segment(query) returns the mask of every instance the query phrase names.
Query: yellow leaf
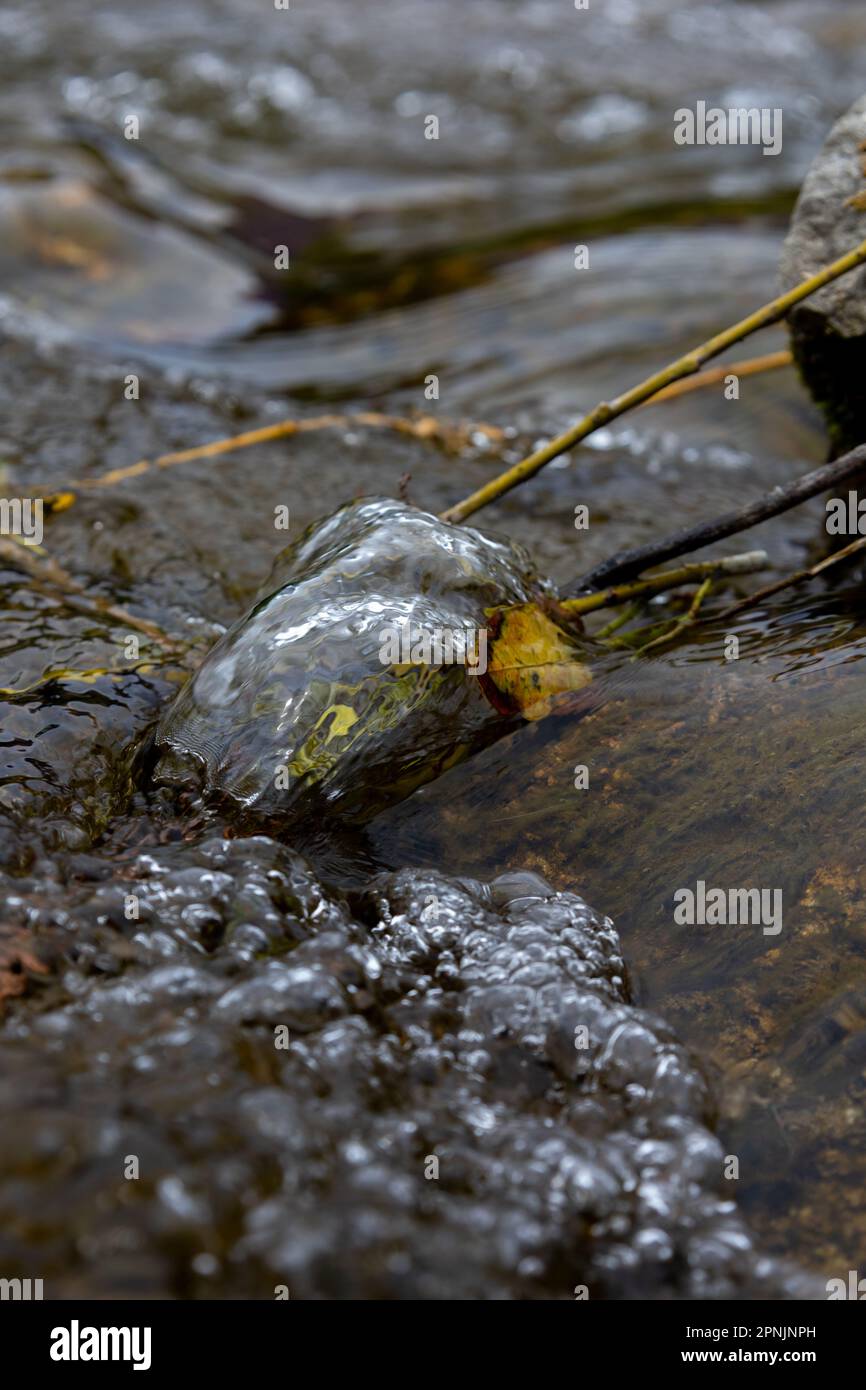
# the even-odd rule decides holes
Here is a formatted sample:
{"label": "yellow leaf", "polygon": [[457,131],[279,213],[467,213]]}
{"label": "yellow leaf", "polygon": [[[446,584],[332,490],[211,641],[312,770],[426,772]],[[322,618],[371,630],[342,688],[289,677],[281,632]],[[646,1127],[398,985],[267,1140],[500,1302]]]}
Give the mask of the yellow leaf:
{"label": "yellow leaf", "polygon": [[42,500],[45,508],[52,514],[66,510],[74,504],[75,500],[75,493],[71,492],[61,492],[44,496]]}
{"label": "yellow leaf", "polygon": [[496,707],[510,713],[519,712],[528,720],[538,720],[550,712],[555,697],[566,692],[581,690],[591,682],[591,673],[578,647],[569,634],[536,605],[529,603],[496,610],[491,614],[490,647],[486,677],[482,678],[486,693]]}

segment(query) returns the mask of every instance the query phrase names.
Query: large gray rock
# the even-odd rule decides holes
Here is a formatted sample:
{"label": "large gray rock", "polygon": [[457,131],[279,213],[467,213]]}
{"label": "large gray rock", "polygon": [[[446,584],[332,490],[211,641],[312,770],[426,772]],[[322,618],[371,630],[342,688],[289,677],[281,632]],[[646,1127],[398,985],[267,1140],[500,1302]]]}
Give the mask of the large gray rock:
{"label": "large gray rock", "polygon": [[[866,266],[839,279],[793,310],[789,317],[793,352],[806,384],[827,419],[834,457],[866,440],[866,392],[863,387],[866,364]],[[794,211],[781,262],[782,287],[788,289],[864,241],[866,232],[866,95],[838,120],[808,173]]]}

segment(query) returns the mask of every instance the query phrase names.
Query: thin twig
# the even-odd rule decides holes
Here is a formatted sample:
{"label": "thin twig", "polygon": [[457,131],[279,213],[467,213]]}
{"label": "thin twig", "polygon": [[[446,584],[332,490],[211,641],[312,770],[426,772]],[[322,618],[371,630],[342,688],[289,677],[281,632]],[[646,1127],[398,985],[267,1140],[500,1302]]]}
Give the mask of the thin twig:
{"label": "thin twig", "polygon": [[613,618],[605,627],[597,631],[593,636],[595,641],[603,641],[611,637],[618,631],[636,617],[641,610],[642,604],[638,601],[634,601]]}
{"label": "thin twig", "polygon": [[64,606],[87,615],[118,624],[143,634],[172,654],[179,655],[188,649],[191,643],[167,634],[156,624],[133,614],[124,608],[98,596],[89,594],[85,586],[71,576],[52,558],[34,554],[25,546],[15,545],[5,538],[0,538],[0,559],[27,574],[39,591],[62,602]]}
{"label": "thin twig", "polygon": [[744,319],[715,336],[610,402],[603,402],[568,430],[445,512],[442,519],[457,524],[478,510],[496,500],[535,474],[549,462],[571,448],[599,428],[647,400],[673,381],[696,373],[704,363],[756,331],[780,320],[789,309],[827,284],[866,262],[866,241],[856,248]]}
{"label": "thin twig", "polygon": [[748,529],[793,507],[825,490],[843,482],[866,469],[866,445],[861,445],[839,459],[815,470],[784,486],[778,486],[747,506],[711,522],[678,531],[658,542],[614,555],[580,578],[566,593],[575,594],[598,588],[601,584],[629,579],[651,566],[662,563]]}
{"label": "thin twig", "polygon": [[815,577],[825,570],[866,548],[866,537],[860,537],[849,545],[818,562],[814,565],[797,571],[775,582],[760,589],[729,607],[719,614],[708,615],[703,621],[726,621],[741,612],[753,608],[765,599],[785,589]]}
{"label": "thin twig", "polygon": [[643,402],[641,408],[647,408],[723,381],[729,376],[746,377],[775,370],[792,365],[794,356],[788,349],[779,351],[709,369],[692,376],[676,381],[665,387]]}
{"label": "thin twig", "polygon": [[708,594],[713,584],[713,576],[708,576],[699,587],[686,614],[674,623],[669,630],[641,646],[638,655],[656,648],[673,640],[684,631],[696,623],[699,610],[704,599]]}
{"label": "thin twig", "polygon": [[52,683],[75,683],[92,684],[98,679],[106,677],[119,680],[139,672],[147,673],[158,667],[158,663],[141,661],[120,667],[106,667],[90,668],[82,670],[73,668],[51,668],[24,687],[0,688],[0,697],[6,700],[23,698]]}
{"label": "thin twig", "polygon": [[418,439],[433,440],[454,451],[464,446],[478,432],[492,442],[501,442],[506,436],[504,428],[482,424],[456,423],[427,415],[411,418],[372,412],[362,412],[348,415],[330,415],[300,419],[286,419],[264,427],[183,450],[165,454],[151,460],[143,459],[94,477],[72,481],[68,486],[83,490],[105,488],[152,471],[160,470],[180,464],[216,456],[278,439],[325,429],[356,427],[386,428]]}
{"label": "thin twig", "polygon": [[[353,414],[320,416],[303,419],[288,418],[263,427],[150,459],[142,459],[91,478],[74,480],[67,486],[83,491],[111,487],[147,473],[189,462],[215,457],[282,438],[328,429],[358,427],[387,429],[418,439],[438,443],[451,452],[459,452],[475,436],[479,434],[491,444],[502,444],[510,437],[506,428],[483,422],[466,422],[426,415],[408,417],[372,412],[362,412]],[[787,365],[792,361],[791,353],[782,351],[703,372],[692,378],[673,383],[642,404],[647,407],[714,384],[729,374],[748,376]],[[63,510],[74,502],[74,493],[51,494],[37,487],[32,491],[55,511]]]}
{"label": "thin twig", "polygon": [[605,607],[616,606],[636,598],[694,582],[707,576],[716,576],[720,574],[745,574],[754,572],[767,566],[767,554],[763,551],[754,551],[734,556],[707,561],[695,562],[639,580],[610,587],[587,595],[564,600],[560,606],[571,615],[581,615]]}

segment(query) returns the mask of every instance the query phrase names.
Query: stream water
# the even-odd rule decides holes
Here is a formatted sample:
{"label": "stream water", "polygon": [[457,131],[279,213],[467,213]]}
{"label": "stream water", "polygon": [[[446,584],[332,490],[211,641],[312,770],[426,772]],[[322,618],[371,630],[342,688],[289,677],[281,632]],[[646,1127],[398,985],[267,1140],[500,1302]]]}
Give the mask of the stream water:
{"label": "stream water", "polygon": [[[582,1271],[602,1295],[756,1293],[765,1278],[750,1243],[822,1278],[860,1268],[866,1235],[866,888],[861,753],[866,625],[858,570],[786,595],[639,661],[615,660],[598,675],[606,698],[587,716],[529,722],[344,838],[309,825],[300,837],[223,839],[149,793],[130,760],[183,680],[183,670],[147,646],[141,671],[87,675],[122,665],[123,628],[65,608],[9,565],[0,570],[0,867],[0,994],[8,994],[0,1039],[0,1275],[45,1277],[56,1295],[269,1296],[282,1271],[298,1296],[569,1296]],[[866,13],[856,0],[705,4],[683,0],[613,0],[579,13],[566,0],[298,1],[282,12],[251,0],[155,0],[142,10],[110,0],[5,0],[0,14],[0,482],[6,496],[26,496],[285,418],[380,411],[507,426],[504,446],[475,431],[461,450],[354,421],[77,492],[73,507],[46,518],[44,547],[91,591],[204,646],[245,610],[288,537],[274,526],[275,508],[289,508],[291,538],[338,505],[364,495],[400,496],[437,513],[574,417],[769,298],[795,191],[834,118],[862,91]],[[509,1055],[489,1070],[444,1049],[443,1035],[488,1051],[496,1030],[473,996],[458,1017],[411,1016],[425,964],[410,941],[375,937],[376,903],[402,904],[444,872],[455,916],[494,909],[452,876],[486,880],[530,870],[614,919],[635,999],[670,1024],[691,1055],[670,1101],[683,1151],[633,1159],[630,1142],[669,1142],[652,1117],[575,1114]],[[562,583],[612,552],[722,511],[824,459],[824,426],[791,370],[743,380],[737,402],[712,389],[632,413],[478,518],[528,548],[541,572]],[[592,1240],[552,1203],[543,1137],[570,1123],[587,1142],[566,1155],[577,1190],[612,1161],[671,1165],[656,1225],[619,1190],[595,1191]],[[669,1196],[706,1143],[738,1157],[737,1219],[684,1250]],[[784,109],[783,149],[681,147],[672,140],[674,110],[698,101]],[[697,884],[782,890],[783,930],[676,924],[673,894]],[[821,542],[819,500],[749,536],[779,574],[800,566]],[[452,1160],[449,1206],[415,1181],[438,1129]],[[300,1041],[285,1068],[262,1030],[277,1007]],[[454,967],[470,993],[486,961],[482,950]],[[461,1223],[475,1235],[477,1261],[458,1274]],[[141,922],[123,917],[131,882],[145,901]],[[399,1009],[412,1064],[393,1055]],[[448,1066],[471,1080],[429,1093]],[[619,975],[603,1007],[629,1008]],[[776,329],[756,340],[755,353],[785,345]],[[274,271],[274,246],[290,246],[290,270]],[[123,1178],[124,1156],[139,1156],[142,1179]],[[573,526],[579,503],[590,507],[589,530]],[[718,1251],[742,1250],[739,1277]],[[486,1153],[473,1170],[467,1132]],[[518,1194],[521,1163],[536,1206]],[[670,1275],[672,1248],[692,1270]]]}

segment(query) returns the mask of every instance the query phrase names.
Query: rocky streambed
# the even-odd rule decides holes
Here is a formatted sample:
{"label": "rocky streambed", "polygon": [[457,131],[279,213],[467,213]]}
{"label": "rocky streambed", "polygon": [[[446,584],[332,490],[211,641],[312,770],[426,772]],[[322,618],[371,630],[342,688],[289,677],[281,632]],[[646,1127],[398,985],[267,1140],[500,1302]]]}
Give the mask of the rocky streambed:
{"label": "rocky streambed", "polygon": [[[260,598],[208,655],[151,734],[111,754],[105,695],[77,711],[91,722],[97,783],[114,794],[89,826],[86,783],[78,828],[44,825],[38,857],[15,835],[7,840],[0,975],[10,1014],[0,1039],[1,1105],[16,1117],[0,1141],[0,1218],[9,1265],[38,1270],[55,1297],[550,1298],[817,1297],[816,1280],[759,1252],[735,1206],[739,1163],[712,1132],[713,1089],[666,1023],[635,1007],[613,922],[530,871],[502,874],[489,883],[416,869],[370,875],[356,856],[351,889],[328,890],[293,846],[317,838],[332,853],[349,828],[392,805],[537,711],[504,714],[488,698],[464,655],[454,666],[382,664],[381,640],[393,627],[477,623],[556,598],[520,549],[383,498],[350,505],[313,527],[279,558]],[[62,686],[87,683],[59,673],[11,697],[12,707],[43,719]],[[569,637],[561,689],[568,699],[592,680],[585,652]],[[104,672],[97,679],[117,693],[132,676]],[[278,838],[248,832],[253,821],[278,827]],[[25,797],[16,810],[23,827],[33,812]]]}
{"label": "rocky streambed", "polygon": [[705,1080],[671,1030],[657,1017],[633,1006],[615,928],[572,892],[556,892],[535,874],[511,873],[489,883],[409,870],[375,877],[347,903],[324,891],[304,861],[285,846],[261,836],[158,848],[113,864],[93,855],[67,867],[43,865],[40,880],[4,878],[7,920],[38,939],[61,944],[66,958],[58,979],[44,984],[41,1007],[10,1019],[0,1041],[2,1108],[16,1117],[0,1137],[0,1209],[5,1264],[40,1271],[54,1297],[544,1298],[817,1297],[816,1283],[760,1253],[735,1207],[721,1144],[707,1126],[713,1107]]}

